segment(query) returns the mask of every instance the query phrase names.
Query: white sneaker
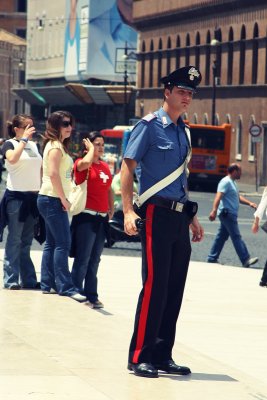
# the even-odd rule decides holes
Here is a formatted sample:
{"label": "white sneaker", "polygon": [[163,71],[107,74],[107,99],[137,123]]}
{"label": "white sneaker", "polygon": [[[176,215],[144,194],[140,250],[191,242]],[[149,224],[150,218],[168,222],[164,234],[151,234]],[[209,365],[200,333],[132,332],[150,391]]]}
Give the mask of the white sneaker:
{"label": "white sneaker", "polygon": [[255,258],[249,258],[243,265],[243,267],[247,268],[254,264],[258,262],[258,257],[253,257]]}
{"label": "white sneaker", "polygon": [[87,301],[87,298],[84,296],[78,293],[76,293],[70,296],[70,297],[75,300],[79,302],[83,302]]}
{"label": "white sneaker", "polygon": [[42,293],[45,294],[57,294],[56,290],[52,288],[49,290],[43,290]]}

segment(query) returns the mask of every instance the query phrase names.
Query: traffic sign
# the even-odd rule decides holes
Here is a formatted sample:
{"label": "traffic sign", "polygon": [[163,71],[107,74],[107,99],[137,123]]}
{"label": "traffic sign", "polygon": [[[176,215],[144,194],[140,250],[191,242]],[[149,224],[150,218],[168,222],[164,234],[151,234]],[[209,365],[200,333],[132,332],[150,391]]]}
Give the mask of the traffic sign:
{"label": "traffic sign", "polygon": [[259,137],[254,136],[253,135],[251,139],[252,143],[261,143],[262,141],[262,137],[258,136]]}
{"label": "traffic sign", "polygon": [[260,125],[256,124],[252,124],[249,129],[249,134],[250,132],[251,136],[255,137],[260,136],[262,129]]}

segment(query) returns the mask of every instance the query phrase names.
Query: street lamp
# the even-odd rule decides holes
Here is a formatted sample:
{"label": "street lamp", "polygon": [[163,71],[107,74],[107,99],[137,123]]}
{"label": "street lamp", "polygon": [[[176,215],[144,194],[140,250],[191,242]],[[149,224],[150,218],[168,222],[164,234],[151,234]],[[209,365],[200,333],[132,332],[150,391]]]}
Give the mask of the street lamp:
{"label": "street lamp", "polygon": [[216,47],[220,42],[216,39],[212,39],[210,45],[214,47],[215,47],[215,58],[213,61],[212,69],[213,81],[212,103],[212,125],[215,125],[216,121],[216,88],[218,83],[219,77],[217,76],[218,72],[218,64],[217,60]]}

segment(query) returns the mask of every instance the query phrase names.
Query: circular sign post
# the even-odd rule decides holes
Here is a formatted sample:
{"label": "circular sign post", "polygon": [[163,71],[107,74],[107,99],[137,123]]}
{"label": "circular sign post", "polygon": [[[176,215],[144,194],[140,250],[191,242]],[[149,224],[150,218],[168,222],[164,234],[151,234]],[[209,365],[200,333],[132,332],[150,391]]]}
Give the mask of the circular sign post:
{"label": "circular sign post", "polygon": [[252,141],[254,146],[255,152],[255,178],[256,188],[256,192],[258,192],[258,177],[257,158],[257,142],[261,141],[260,140],[259,136],[260,137],[262,130],[261,126],[257,124],[252,124],[249,129],[249,132],[252,137]]}
{"label": "circular sign post", "polygon": [[256,124],[252,124],[249,129],[249,134],[250,132],[251,136],[256,137],[260,136],[262,129],[260,125]]}

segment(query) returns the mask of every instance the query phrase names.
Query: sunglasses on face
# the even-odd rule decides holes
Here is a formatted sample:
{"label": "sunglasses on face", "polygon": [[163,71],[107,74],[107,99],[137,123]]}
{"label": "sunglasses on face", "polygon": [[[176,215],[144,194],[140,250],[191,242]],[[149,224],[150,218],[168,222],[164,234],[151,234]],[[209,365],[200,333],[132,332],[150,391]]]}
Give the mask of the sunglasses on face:
{"label": "sunglasses on face", "polygon": [[62,121],[61,126],[65,128],[66,128],[70,126],[72,126],[72,125],[71,121]]}

